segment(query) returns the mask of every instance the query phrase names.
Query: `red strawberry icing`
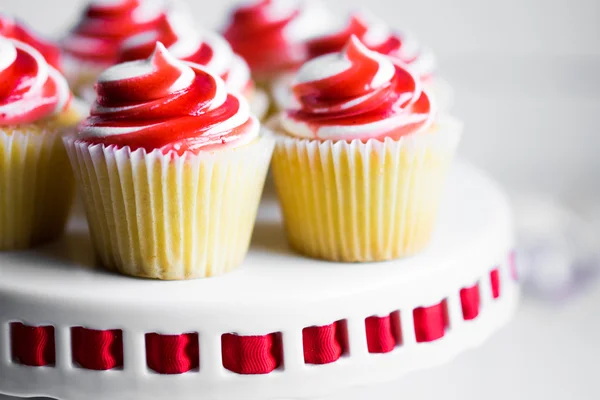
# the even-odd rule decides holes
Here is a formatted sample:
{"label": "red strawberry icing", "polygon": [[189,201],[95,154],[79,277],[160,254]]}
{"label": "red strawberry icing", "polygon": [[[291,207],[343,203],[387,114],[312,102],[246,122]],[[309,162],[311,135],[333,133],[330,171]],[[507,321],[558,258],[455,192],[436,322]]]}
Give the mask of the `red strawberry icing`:
{"label": "red strawberry icing", "polygon": [[157,148],[165,152],[174,151],[181,155],[188,151],[196,152],[245,145],[258,136],[259,125],[257,120],[251,116],[247,102],[237,95],[228,93],[222,80],[196,64],[183,62],[171,56],[162,44],[158,43],[154,52],[148,59],[120,64],[108,69],[100,76],[97,86],[97,99],[90,116],[80,127],[80,136],[93,143],[123,147],[128,146],[133,150],[142,148],[150,152]]}

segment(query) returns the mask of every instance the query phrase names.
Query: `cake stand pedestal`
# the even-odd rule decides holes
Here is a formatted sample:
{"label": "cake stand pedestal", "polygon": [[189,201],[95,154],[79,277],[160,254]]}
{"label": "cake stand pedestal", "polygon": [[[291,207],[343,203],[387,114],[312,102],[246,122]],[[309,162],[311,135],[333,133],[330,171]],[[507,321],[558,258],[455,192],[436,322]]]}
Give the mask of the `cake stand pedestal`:
{"label": "cake stand pedestal", "polygon": [[129,278],[97,268],[83,219],[75,219],[63,240],[35,250],[0,254],[0,393],[20,397],[42,396],[65,400],[145,400],[302,399],[323,396],[350,385],[368,384],[394,379],[409,372],[438,365],[479,344],[509,320],[517,305],[519,293],[512,255],[513,237],[510,211],[505,196],[485,175],[467,164],[457,163],[451,172],[436,231],[429,247],[416,257],[384,263],[346,264],[318,261],[297,256],[287,247],[276,202],[267,195],[261,206],[251,248],[243,267],[225,277],[183,282],[160,282]]}

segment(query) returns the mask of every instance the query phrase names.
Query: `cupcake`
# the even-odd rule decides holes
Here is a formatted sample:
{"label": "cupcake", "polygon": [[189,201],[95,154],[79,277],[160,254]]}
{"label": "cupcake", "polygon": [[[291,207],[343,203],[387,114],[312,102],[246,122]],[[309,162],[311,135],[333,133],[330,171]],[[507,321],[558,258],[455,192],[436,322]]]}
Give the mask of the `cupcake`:
{"label": "cupcake", "polygon": [[[367,48],[398,60],[418,76],[422,84],[436,99],[436,108],[443,111],[449,108],[451,101],[452,93],[448,84],[435,73],[436,64],[434,54],[428,49],[422,48],[412,36],[392,30],[382,21],[365,12],[352,14],[345,26],[338,28],[334,28],[331,32],[311,40],[307,44],[307,50],[309,59],[327,54],[340,52],[344,47],[352,35],[356,36]],[[284,110],[294,106],[294,98],[291,88],[291,83],[295,74],[289,73],[279,77],[273,85],[272,94],[276,108]]]}
{"label": "cupcake", "polygon": [[283,112],[270,123],[278,138],[272,164],[274,180],[281,206],[287,235],[291,246],[304,255],[326,260],[352,262],[383,261],[411,255],[423,249],[430,240],[446,175],[461,134],[462,125],[453,118],[436,114],[433,100],[423,88],[419,79],[399,61],[367,49],[354,35],[343,51],[314,59],[300,68],[293,85],[293,91],[300,107]]}
{"label": "cupcake", "polygon": [[0,35],[7,38],[14,39],[27,44],[36,49],[46,60],[48,64],[49,64],[57,70],[61,71],[62,67],[61,62],[60,50],[58,45],[41,37],[20,21],[9,15],[0,13]]}
{"label": "cupcake", "polygon": [[[29,45],[42,54],[48,64],[60,72],[63,66],[60,48],[57,44],[41,37],[22,22],[9,15],[0,13],[0,36],[11,39],[14,39]],[[71,100],[70,105],[74,114],[79,114],[82,118],[88,114],[89,108],[87,104],[79,98],[73,97]]]}
{"label": "cupcake", "polygon": [[182,60],[195,63],[204,66],[211,72],[220,76],[225,82],[227,89],[232,92],[242,94],[250,103],[252,113],[260,118],[265,115],[269,104],[268,97],[264,91],[256,88],[251,78],[249,68],[245,61],[239,56],[234,54],[228,42],[218,34],[214,32],[196,30],[192,21],[186,14],[174,11],[168,14],[155,30],[137,35],[125,41],[122,46],[119,61],[124,62],[145,59],[151,55],[155,47],[156,42],[161,41],[166,47],[171,55]]}
{"label": "cupcake", "polygon": [[65,78],[45,60],[42,54],[26,43],[0,36],[0,250],[23,249],[55,239],[63,233],[74,195],[74,181],[68,158],[61,140],[62,134],[76,125],[81,117],[71,103],[71,94]]}
{"label": "cupcake", "polygon": [[119,64],[101,73],[96,88],[98,96],[92,108],[91,116],[80,125],[76,135],[64,138],[82,197],[95,250],[103,266],[131,276],[173,280],[208,277],[222,274],[240,265],[247,252],[266,173],[274,145],[273,138],[261,132],[257,118],[251,115],[247,101],[237,94],[228,93],[223,80],[197,64],[184,62],[173,57],[160,42],[149,59]]}
{"label": "cupcake", "polygon": [[85,10],[81,19],[63,41],[62,45],[64,52],[64,69],[66,76],[74,91],[77,95],[84,98],[89,97],[89,92],[93,92],[93,86],[100,73],[117,62],[122,43],[129,38],[138,34],[154,30],[163,19],[172,4],[166,0],[92,0]]}
{"label": "cupcake", "polygon": [[236,53],[241,55],[249,64],[254,78],[260,86],[267,87],[279,75],[296,69],[308,59],[309,55],[307,51],[306,42],[327,32],[333,18],[320,1],[310,0],[259,0],[250,3],[241,5],[232,12],[230,19],[224,31],[224,36],[230,43]]}

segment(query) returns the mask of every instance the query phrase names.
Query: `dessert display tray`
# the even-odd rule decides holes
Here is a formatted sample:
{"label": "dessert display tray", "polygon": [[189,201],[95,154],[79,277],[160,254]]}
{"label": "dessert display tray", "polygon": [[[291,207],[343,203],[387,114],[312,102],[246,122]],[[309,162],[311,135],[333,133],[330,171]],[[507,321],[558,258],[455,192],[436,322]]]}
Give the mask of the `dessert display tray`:
{"label": "dessert display tray", "polygon": [[321,397],[350,385],[375,383],[396,378],[411,371],[436,366],[481,343],[510,319],[518,303],[519,291],[512,252],[513,236],[510,211],[506,198],[490,179],[473,167],[457,161],[451,173],[434,238],[425,252],[407,259],[381,263],[351,264],[332,263],[305,258],[288,249],[275,197],[266,194],[261,206],[252,243],[243,267],[223,277],[181,282],[159,282],[120,276],[97,267],[83,218],[75,218],[63,240],[26,252],[0,253],[0,393],[20,397],[44,396],[65,400],[123,400],[135,398],[150,400],[296,399]]}

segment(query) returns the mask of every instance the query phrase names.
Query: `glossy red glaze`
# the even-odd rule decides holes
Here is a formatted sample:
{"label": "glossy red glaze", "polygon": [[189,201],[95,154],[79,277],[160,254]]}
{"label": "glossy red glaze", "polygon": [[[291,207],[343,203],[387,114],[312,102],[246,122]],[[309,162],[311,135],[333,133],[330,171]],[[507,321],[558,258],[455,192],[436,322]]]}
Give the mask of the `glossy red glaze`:
{"label": "glossy red glaze", "polygon": [[[77,58],[106,65],[111,65],[117,62],[122,42],[131,37],[140,33],[155,29],[165,18],[165,13],[159,13],[152,18],[144,19],[136,18],[136,13],[139,13],[142,6],[143,0],[124,0],[113,5],[102,5],[91,3],[84,12],[84,16],[68,37],[65,43],[65,48],[68,53]],[[81,45],[70,40],[84,41]]]}
{"label": "glossy red glaze", "polygon": [[[0,124],[9,125],[35,122],[54,114],[59,104],[62,93],[56,79],[52,76],[47,75],[49,68],[43,58],[29,47],[25,46],[20,42],[11,40],[7,42],[7,46],[16,46],[16,58],[5,68],[0,71]],[[17,102],[21,103],[17,110],[10,105]],[[46,74],[45,80],[42,74]],[[11,108],[10,112],[5,110]]]}
{"label": "glossy red glaze", "polygon": [[0,35],[9,38],[18,40],[27,44],[39,51],[50,65],[59,70],[61,69],[61,57],[60,50],[57,44],[39,37],[36,33],[29,29],[25,24],[6,15],[0,13]]}
{"label": "glossy red glaze", "polygon": [[275,16],[273,11],[274,5],[274,0],[263,0],[252,4],[239,7],[233,13],[230,25],[226,28],[224,35],[236,53],[240,54],[248,63],[253,73],[263,73],[271,71],[279,71],[297,67],[308,58],[305,43],[291,41],[285,36],[285,31],[299,14],[299,9],[294,10],[283,16]]}
{"label": "glossy red glaze", "polygon": [[371,124],[403,113],[407,115],[406,122],[398,125],[390,132],[385,132],[385,136],[396,138],[415,132],[428,121],[431,110],[431,105],[428,97],[420,88],[414,76],[399,63],[395,63],[395,73],[389,81],[375,87],[372,84],[380,67],[380,61],[367,53],[357,40],[351,39],[344,52],[350,64],[349,68],[335,75],[323,79],[295,84],[293,88],[294,93],[301,104],[301,109],[288,111],[288,115],[295,120],[307,123],[316,132],[321,126],[350,126]]}
{"label": "glossy red glaze", "polygon": [[218,90],[225,91],[224,87],[218,87],[217,77],[192,64],[185,64],[194,74],[193,81],[183,89],[172,92],[172,88],[182,75],[181,67],[171,63],[164,47],[158,47],[151,59],[153,66],[151,73],[131,78],[107,81],[100,80],[96,87],[98,96],[90,117],[79,127],[82,132],[96,132],[100,129],[106,129],[111,131],[109,135],[93,135],[85,140],[93,143],[123,147],[128,146],[133,150],[142,148],[148,151],[160,149],[166,152],[173,151],[182,154],[188,151],[209,150],[223,145],[236,143],[257,123],[255,119],[249,118],[241,125],[223,131],[213,128],[236,115],[240,108],[240,98],[228,93],[223,104],[215,106],[214,102]]}

